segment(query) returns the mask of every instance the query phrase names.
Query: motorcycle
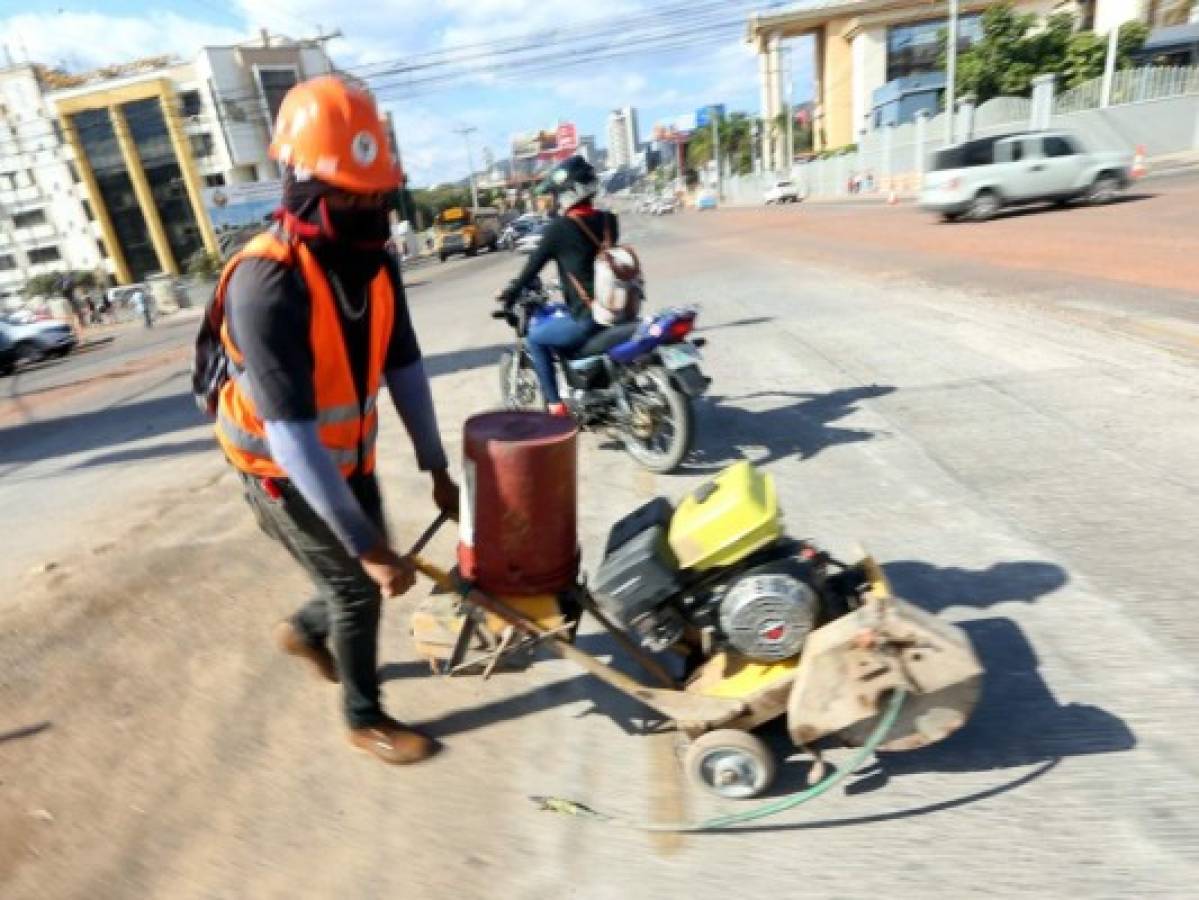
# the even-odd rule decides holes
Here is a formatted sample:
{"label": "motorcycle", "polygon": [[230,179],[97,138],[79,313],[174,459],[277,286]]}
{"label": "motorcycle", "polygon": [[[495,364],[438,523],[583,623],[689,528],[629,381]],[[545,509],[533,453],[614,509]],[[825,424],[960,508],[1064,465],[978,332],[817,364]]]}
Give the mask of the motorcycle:
{"label": "motorcycle", "polygon": [[[671,308],[634,323],[605,327],[572,353],[555,355],[555,362],[568,388],[563,401],[581,429],[611,433],[640,465],[657,474],[676,470],[691,448],[694,435],[692,400],[706,392],[711,380],[700,370],[702,338],[691,338],[698,312],[695,308]],[[501,398],[508,409],[541,410],[545,402],[525,343],[530,326],[541,318],[566,314],[564,306],[552,303],[540,283],[535,283],[504,309],[492,313],[493,318],[504,319],[517,331],[516,347],[502,355],[499,364]]]}

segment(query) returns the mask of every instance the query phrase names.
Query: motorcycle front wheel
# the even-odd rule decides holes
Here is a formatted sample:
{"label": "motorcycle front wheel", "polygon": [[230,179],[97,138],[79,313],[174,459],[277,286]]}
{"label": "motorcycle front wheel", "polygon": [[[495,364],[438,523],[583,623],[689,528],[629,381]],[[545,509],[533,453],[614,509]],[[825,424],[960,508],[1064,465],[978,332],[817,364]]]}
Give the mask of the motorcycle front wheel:
{"label": "motorcycle front wheel", "polygon": [[673,471],[680,465],[691,448],[694,432],[694,420],[690,399],[672,384],[669,375],[661,367],[654,366],[645,370],[626,383],[626,391],[631,409],[631,421],[620,430],[619,437],[627,452],[642,466],[652,472],[663,474]]}
{"label": "motorcycle front wheel", "polygon": [[519,355],[519,366],[517,362],[518,356],[516,350],[503,353],[498,363],[500,394],[505,408],[512,410],[522,410],[543,411],[545,405],[537,378],[530,359],[523,351]]}

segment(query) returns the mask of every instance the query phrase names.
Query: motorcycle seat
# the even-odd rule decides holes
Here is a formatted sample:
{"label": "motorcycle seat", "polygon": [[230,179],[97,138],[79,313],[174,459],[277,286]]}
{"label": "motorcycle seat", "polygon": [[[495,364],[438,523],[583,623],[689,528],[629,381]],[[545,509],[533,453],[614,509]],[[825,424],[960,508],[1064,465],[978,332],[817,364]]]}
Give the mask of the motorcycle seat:
{"label": "motorcycle seat", "polygon": [[603,354],[614,347],[631,339],[638,328],[638,323],[630,323],[603,328],[590,337],[586,342],[566,355],[571,359],[580,359]]}

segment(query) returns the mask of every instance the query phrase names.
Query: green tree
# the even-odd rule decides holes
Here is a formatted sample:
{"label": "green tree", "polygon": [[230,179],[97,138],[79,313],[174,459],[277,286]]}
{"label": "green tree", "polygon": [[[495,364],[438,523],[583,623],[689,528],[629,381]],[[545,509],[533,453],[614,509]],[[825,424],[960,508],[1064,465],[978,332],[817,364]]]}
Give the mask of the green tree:
{"label": "green tree", "polygon": [[[1053,14],[1043,21],[1034,13],[1019,13],[1007,2],[991,7],[983,14],[983,37],[958,58],[957,89],[959,95],[973,94],[980,103],[997,96],[1027,96],[1036,75],[1055,74],[1062,87],[1069,88],[1102,75],[1106,52],[1106,41],[1092,32],[1075,30],[1077,20],[1069,13]],[[1149,30],[1138,21],[1121,26],[1118,42],[1117,64],[1121,69],[1133,65],[1132,53],[1144,44]],[[941,55],[942,68],[946,62],[944,50]]]}

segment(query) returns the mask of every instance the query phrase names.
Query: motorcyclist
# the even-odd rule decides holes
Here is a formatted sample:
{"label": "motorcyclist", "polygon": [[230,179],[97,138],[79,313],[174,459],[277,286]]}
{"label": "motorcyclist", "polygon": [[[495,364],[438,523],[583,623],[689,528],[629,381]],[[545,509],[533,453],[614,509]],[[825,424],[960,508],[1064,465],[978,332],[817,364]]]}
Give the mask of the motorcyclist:
{"label": "motorcyclist", "polygon": [[540,189],[551,194],[560,215],[552,218],[542,235],[540,242],[517,277],[496,298],[509,305],[533,282],[547,262],[556,260],[566,305],[555,308],[551,315],[537,319],[531,324],[527,337],[527,345],[548,410],[553,415],[567,415],[567,410],[560,397],[553,359],[554,352],[567,353],[581,346],[599,328],[593,320],[589,306],[594,290],[593,267],[601,242],[614,243],[619,240],[619,222],[614,214],[596,208],[591,204],[599,185],[595,169],[582,157],[576,155],[557,165],[549,172]]}

